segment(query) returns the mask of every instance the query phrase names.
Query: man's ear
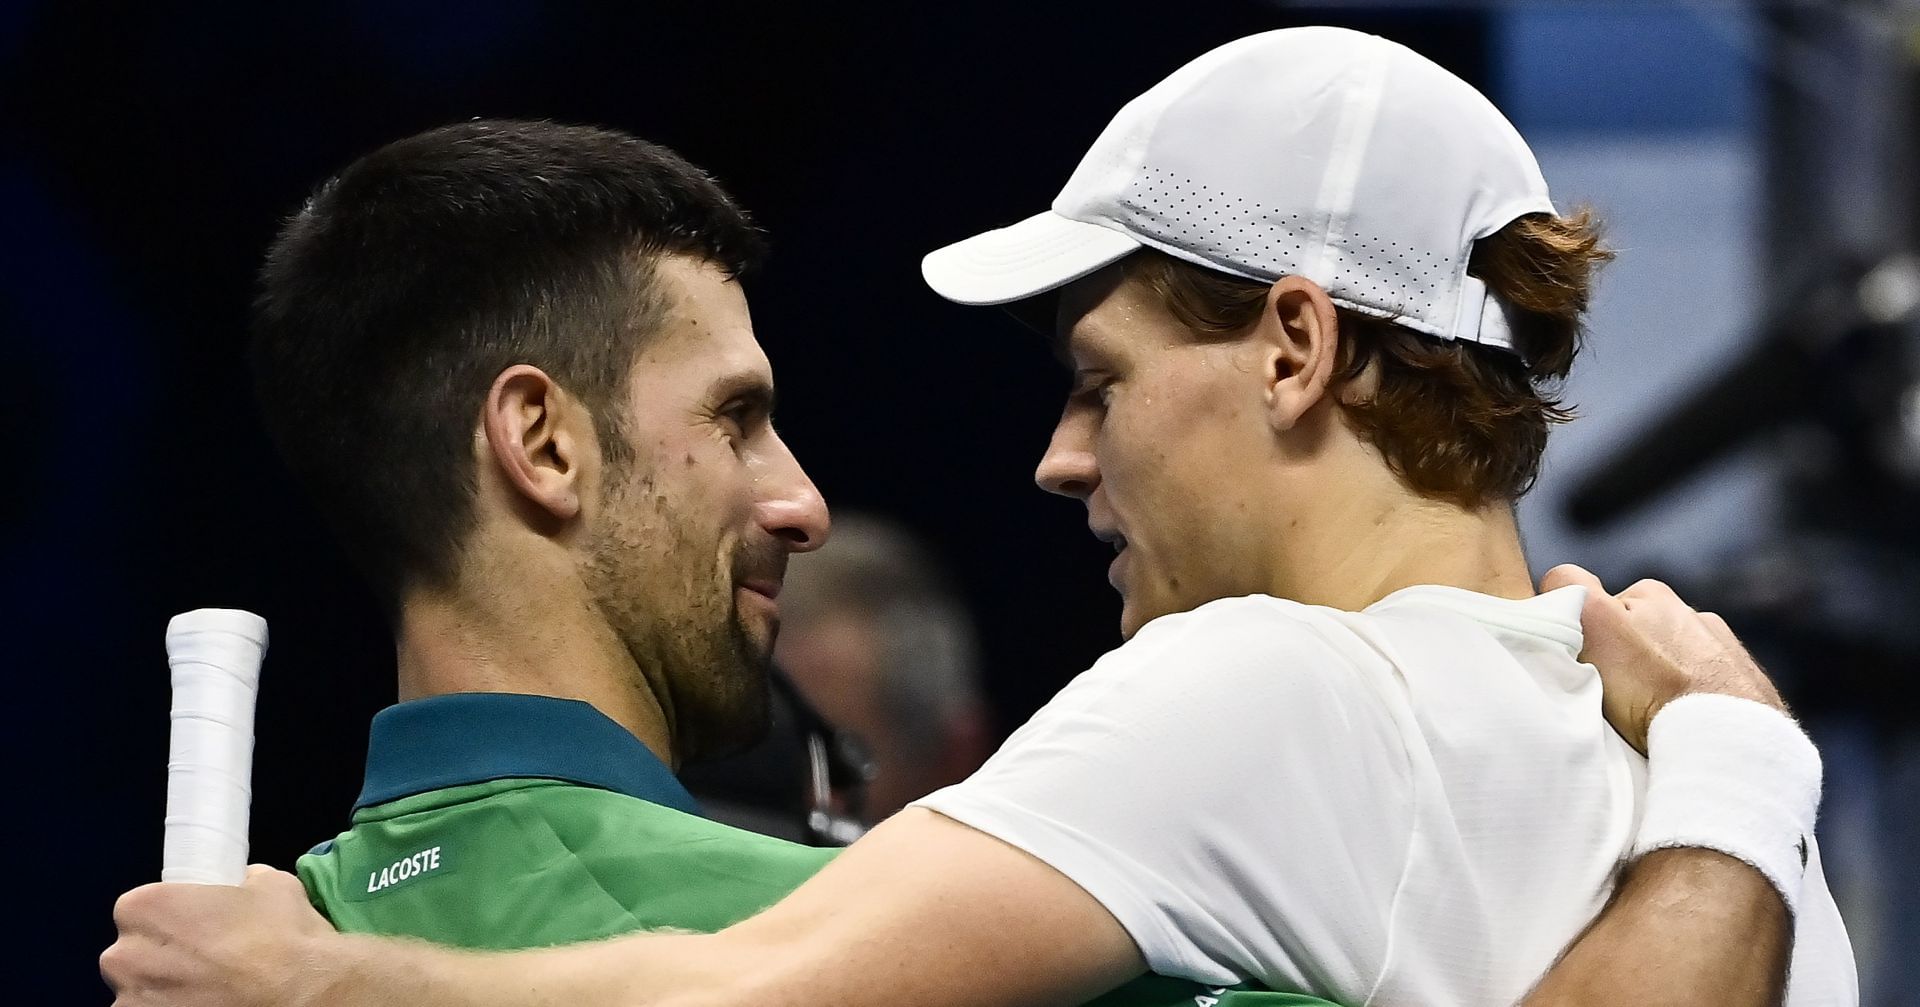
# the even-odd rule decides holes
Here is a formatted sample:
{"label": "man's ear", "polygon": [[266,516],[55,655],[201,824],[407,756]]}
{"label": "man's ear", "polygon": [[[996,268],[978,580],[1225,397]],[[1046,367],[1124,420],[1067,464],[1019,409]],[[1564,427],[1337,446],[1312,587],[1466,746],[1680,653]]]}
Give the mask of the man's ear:
{"label": "man's ear", "polygon": [[1276,430],[1290,430],[1327,395],[1335,374],[1340,348],[1337,310],[1321,286],[1298,275],[1277,280],[1270,289],[1259,331],[1263,341],[1263,360],[1269,421]]}
{"label": "man's ear", "polygon": [[501,372],[490,387],[482,412],[482,426],[488,455],[508,488],[527,506],[558,521],[572,520],[581,509],[584,451],[591,434],[584,409],[539,368],[519,363]]}

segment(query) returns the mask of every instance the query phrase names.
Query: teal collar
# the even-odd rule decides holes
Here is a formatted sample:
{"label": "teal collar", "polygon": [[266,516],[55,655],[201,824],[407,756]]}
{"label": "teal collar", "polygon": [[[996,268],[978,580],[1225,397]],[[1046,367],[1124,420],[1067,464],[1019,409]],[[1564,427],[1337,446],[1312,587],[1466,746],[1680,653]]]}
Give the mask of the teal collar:
{"label": "teal collar", "polygon": [[354,811],[432,790],[509,778],[557,779],[620,793],[691,814],[700,814],[696,802],[662,761],[633,735],[586,702],[543,696],[497,693],[455,693],[405,702],[380,711],[372,721],[365,782]]}

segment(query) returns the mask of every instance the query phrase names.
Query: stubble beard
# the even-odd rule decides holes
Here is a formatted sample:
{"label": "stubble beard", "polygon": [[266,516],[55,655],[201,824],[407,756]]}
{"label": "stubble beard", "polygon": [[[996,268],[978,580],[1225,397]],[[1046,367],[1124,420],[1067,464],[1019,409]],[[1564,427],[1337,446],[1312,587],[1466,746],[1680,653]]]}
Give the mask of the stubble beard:
{"label": "stubble beard", "polygon": [[720,758],[747,749],[764,737],[769,724],[771,636],[763,648],[746,625],[738,605],[734,572],[714,569],[714,536],[700,540],[704,526],[680,512],[646,478],[632,482],[623,481],[607,495],[604,529],[590,542],[584,572],[592,600],[634,661],[632,688],[653,692],[666,716],[676,760],[683,765]]}

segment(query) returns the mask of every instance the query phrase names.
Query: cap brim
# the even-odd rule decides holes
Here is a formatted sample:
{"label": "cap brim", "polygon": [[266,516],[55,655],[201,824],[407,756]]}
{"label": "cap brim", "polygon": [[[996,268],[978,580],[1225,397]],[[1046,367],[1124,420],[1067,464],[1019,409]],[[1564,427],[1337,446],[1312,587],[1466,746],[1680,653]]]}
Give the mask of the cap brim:
{"label": "cap brim", "polygon": [[998,305],[1023,300],[1058,288],[1090,274],[1142,247],[1140,242],[1120,231],[1068,218],[1048,210],[1011,226],[982,233],[932,252],[923,258],[922,271],[926,283],[943,298],[965,305]]}

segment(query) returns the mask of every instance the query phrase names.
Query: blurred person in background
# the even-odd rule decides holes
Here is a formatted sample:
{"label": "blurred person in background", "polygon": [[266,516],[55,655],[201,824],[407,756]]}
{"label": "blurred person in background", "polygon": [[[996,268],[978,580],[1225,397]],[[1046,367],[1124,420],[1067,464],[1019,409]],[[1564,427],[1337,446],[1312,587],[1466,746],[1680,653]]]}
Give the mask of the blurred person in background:
{"label": "blurred person in background", "polygon": [[782,596],[782,628],[774,659],[830,724],[853,734],[869,759],[870,775],[856,803],[846,807],[871,825],[914,800],[968,776],[993,750],[991,719],[979,688],[978,647],[972,617],[926,546],[904,528],[877,515],[837,515],[833,540],[827,547],[790,564]]}

